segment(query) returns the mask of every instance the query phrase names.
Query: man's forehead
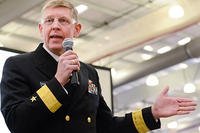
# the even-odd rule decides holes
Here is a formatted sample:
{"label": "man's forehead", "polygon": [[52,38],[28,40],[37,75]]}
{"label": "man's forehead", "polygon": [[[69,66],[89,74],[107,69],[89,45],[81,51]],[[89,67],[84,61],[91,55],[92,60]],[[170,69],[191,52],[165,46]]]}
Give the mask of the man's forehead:
{"label": "man's forehead", "polygon": [[[42,16],[64,16],[62,17],[66,16],[64,17],[70,17],[68,16],[72,17],[72,13],[70,9],[65,7],[50,7],[46,8],[43,12]],[[59,10],[61,11],[58,11]]]}

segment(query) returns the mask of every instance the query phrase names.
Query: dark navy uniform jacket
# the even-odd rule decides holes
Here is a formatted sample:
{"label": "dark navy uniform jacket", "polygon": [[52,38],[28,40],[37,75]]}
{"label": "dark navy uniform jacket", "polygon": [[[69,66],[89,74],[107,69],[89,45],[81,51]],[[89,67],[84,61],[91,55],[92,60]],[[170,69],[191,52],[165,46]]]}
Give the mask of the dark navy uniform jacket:
{"label": "dark navy uniform jacket", "polygon": [[81,62],[81,67],[79,73],[80,86],[76,88],[73,87],[69,84],[63,87],[59,83],[54,76],[57,69],[57,63],[53,57],[48,54],[42,46],[41,43],[35,51],[11,57],[5,62],[1,84],[1,110],[5,119],[6,124],[12,133],[131,133],[144,132],[155,129],[160,128],[160,121],[155,121],[151,112],[151,107],[149,107],[127,114],[123,117],[114,117],[105,102],[101,94],[101,90],[97,73],[95,69],[91,66]]}

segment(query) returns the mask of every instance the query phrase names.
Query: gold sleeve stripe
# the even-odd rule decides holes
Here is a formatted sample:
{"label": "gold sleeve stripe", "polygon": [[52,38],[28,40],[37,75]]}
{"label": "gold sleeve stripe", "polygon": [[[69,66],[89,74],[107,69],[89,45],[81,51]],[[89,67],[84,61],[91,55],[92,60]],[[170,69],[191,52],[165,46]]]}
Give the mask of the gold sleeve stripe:
{"label": "gold sleeve stripe", "polygon": [[145,133],[150,130],[148,128],[146,125],[142,115],[142,110],[138,110],[134,112],[132,112],[132,117],[134,124],[136,128],[139,133]]}
{"label": "gold sleeve stripe", "polygon": [[62,105],[56,98],[50,90],[45,84],[44,86],[40,88],[37,92],[37,93],[47,107],[52,113],[55,113]]}

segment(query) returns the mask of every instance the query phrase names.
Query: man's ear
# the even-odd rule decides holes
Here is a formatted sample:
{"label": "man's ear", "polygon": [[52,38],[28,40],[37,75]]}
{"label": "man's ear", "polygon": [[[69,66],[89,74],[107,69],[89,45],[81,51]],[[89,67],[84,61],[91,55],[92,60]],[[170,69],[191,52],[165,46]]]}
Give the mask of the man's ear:
{"label": "man's ear", "polygon": [[38,26],[39,31],[41,36],[42,36],[42,32],[43,28],[41,23],[39,23]]}
{"label": "man's ear", "polygon": [[80,25],[79,23],[75,25],[75,29],[74,36],[75,38],[79,36],[80,35],[81,27],[81,23]]}

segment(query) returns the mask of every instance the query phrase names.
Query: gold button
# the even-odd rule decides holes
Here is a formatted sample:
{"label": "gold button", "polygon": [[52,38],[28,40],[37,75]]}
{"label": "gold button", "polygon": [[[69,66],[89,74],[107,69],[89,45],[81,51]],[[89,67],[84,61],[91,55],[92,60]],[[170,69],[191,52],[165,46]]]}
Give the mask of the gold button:
{"label": "gold button", "polygon": [[87,117],[87,122],[90,123],[91,123],[91,117]]}
{"label": "gold button", "polygon": [[67,120],[65,121],[70,121],[70,116],[68,115],[66,115],[65,119]]}

